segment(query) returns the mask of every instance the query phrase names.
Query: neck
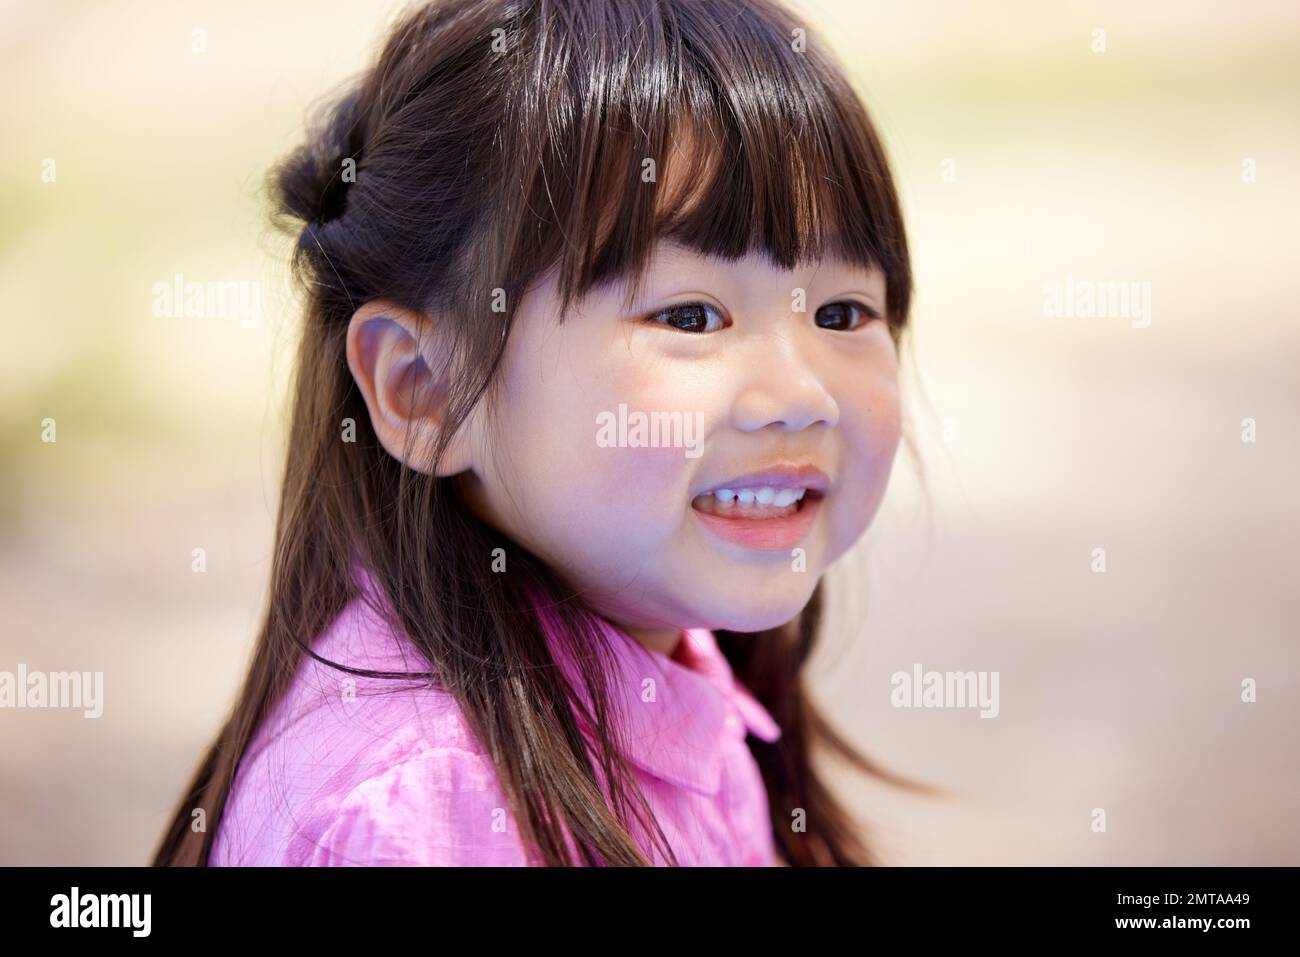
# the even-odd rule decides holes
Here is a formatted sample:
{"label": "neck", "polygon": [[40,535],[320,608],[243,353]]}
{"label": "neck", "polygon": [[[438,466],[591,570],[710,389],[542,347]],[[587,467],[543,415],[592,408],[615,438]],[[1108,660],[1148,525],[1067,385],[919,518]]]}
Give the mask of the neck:
{"label": "neck", "polygon": [[652,629],[636,628],[622,626],[625,631],[633,637],[644,647],[651,651],[660,653],[671,657],[682,637],[683,630],[679,628]]}

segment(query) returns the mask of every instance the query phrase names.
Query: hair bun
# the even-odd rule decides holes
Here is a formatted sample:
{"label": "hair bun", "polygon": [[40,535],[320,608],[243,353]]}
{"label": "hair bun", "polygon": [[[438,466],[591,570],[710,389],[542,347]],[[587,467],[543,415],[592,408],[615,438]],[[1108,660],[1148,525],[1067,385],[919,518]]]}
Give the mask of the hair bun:
{"label": "hair bun", "polygon": [[339,218],[346,210],[349,189],[353,185],[363,143],[358,120],[359,91],[355,89],[328,105],[310,126],[307,138],[275,166],[270,175],[271,190],[277,213],[300,221],[304,224],[322,224]]}
{"label": "hair bun", "polygon": [[340,217],[346,208],[348,189],[351,184],[351,178],[345,178],[345,164],[351,157],[340,157],[333,165],[333,173],[325,183],[318,198],[316,221],[323,223]]}

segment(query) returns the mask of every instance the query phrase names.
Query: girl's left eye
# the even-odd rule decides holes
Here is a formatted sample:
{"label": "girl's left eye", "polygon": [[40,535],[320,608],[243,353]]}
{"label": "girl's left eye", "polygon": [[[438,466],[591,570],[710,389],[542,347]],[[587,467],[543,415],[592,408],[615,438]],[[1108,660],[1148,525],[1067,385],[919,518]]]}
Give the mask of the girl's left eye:
{"label": "girl's left eye", "polygon": [[[857,301],[848,300],[828,303],[817,311],[816,322],[819,327],[832,329],[838,331],[851,331],[872,320],[877,320],[882,318],[878,311]],[[855,313],[858,318],[854,319]]]}
{"label": "girl's left eye", "polygon": [[[697,333],[705,333],[714,332],[723,327],[725,322],[716,308],[706,303],[692,302],[672,306],[650,317],[648,321],[657,322],[667,316],[668,322],[662,323],[684,332]],[[709,314],[715,316],[719,321],[717,325],[710,325]]]}

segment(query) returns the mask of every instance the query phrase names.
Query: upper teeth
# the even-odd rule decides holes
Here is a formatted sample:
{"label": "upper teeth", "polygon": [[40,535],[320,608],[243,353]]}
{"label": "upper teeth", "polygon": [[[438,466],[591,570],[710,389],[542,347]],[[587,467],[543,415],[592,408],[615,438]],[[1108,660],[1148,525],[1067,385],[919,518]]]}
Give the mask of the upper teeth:
{"label": "upper teeth", "polygon": [[784,507],[802,499],[806,492],[807,488],[776,488],[769,486],[743,488],[736,490],[722,488],[706,494],[712,494],[720,504],[727,505],[735,501],[743,505],[757,504]]}

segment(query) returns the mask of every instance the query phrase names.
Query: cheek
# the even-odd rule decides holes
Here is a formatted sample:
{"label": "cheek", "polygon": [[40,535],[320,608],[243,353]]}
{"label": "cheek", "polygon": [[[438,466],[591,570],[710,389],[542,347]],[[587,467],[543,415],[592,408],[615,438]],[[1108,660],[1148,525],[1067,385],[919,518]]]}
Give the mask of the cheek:
{"label": "cheek", "polygon": [[844,516],[853,536],[861,533],[873,518],[885,491],[901,436],[901,404],[896,365],[887,363],[856,380],[849,393],[849,401],[842,404],[840,425],[846,453],[844,490],[850,493],[842,498],[841,506],[851,513]]}
{"label": "cheek", "polygon": [[[562,374],[533,381],[524,401],[506,401],[500,417],[494,499],[515,536],[541,554],[594,557],[644,554],[677,532],[687,516],[688,479],[693,462],[680,447],[636,447],[626,443],[637,412],[672,411],[672,405],[655,404],[664,397],[646,396],[633,375],[594,377],[583,382]],[[612,436],[613,445],[601,444]]]}
{"label": "cheek", "polygon": [[855,416],[854,430],[861,435],[861,443],[873,452],[888,451],[891,456],[899,441],[901,433],[901,404],[896,377],[875,381],[863,389]]}
{"label": "cheek", "polygon": [[901,435],[901,409],[899,369],[896,347],[883,325],[877,324],[870,342],[872,347],[845,386],[849,401],[841,407],[842,416],[841,425],[847,440],[853,447],[888,468]]}

